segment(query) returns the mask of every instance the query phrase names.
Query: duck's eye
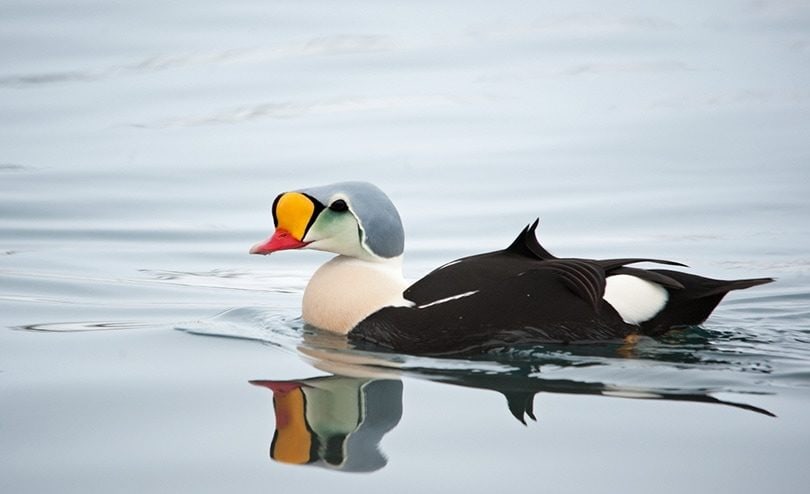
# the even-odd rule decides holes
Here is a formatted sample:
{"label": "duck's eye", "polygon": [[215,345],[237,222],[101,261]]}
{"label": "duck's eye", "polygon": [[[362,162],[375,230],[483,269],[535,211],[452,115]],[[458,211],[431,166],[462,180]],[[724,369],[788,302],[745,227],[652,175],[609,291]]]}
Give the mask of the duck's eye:
{"label": "duck's eye", "polygon": [[330,204],[329,209],[336,212],[343,212],[348,210],[348,207],[346,203],[343,199],[340,199],[336,200]]}

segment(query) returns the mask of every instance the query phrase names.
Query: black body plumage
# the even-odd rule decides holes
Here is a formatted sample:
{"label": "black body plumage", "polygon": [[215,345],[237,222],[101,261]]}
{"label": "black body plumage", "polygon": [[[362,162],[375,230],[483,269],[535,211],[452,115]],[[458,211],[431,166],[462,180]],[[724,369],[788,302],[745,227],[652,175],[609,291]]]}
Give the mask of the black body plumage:
{"label": "black body plumage", "polygon": [[[728,291],[771,282],[770,278],[730,281],[715,280],[676,271],[659,269],[640,269],[629,265],[644,262],[683,266],[679,263],[659,259],[633,258],[598,260],[555,257],[540,245],[535,237],[537,221],[524,229],[510,246],[503,250],[464,258],[436,269],[404,291],[404,298],[414,304],[410,307],[385,307],[368,316],[348,334],[354,342],[367,342],[398,352],[429,355],[476,353],[492,348],[531,343],[569,343],[619,339],[634,333],[658,335],[673,327],[701,324]],[[669,301],[659,313],[639,326],[626,323],[615,309],[604,299],[606,278],[619,274],[628,274],[660,285],[669,292]]]}

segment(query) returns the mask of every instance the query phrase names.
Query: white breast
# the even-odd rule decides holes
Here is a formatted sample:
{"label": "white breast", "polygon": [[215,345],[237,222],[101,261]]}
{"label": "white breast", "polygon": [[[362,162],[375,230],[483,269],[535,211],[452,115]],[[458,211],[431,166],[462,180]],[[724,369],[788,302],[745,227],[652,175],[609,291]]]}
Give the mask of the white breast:
{"label": "white breast", "polygon": [[659,285],[630,275],[615,275],[607,278],[604,298],[619,314],[626,323],[637,325],[651,319],[663,309],[668,301],[669,295],[666,289]]}
{"label": "white breast", "polygon": [[322,266],[316,271],[305,290],[302,306],[303,317],[306,322],[319,328],[343,334],[347,333],[365,317],[385,306],[401,306],[410,304],[401,296],[407,285],[401,274],[401,259],[395,259],[378,262],[366,261],[339,255]]}

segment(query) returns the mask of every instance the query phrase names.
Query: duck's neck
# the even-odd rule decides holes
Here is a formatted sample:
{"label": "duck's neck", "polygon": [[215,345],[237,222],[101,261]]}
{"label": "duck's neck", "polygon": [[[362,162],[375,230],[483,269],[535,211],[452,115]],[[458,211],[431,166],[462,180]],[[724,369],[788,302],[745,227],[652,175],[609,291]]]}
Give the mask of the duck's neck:
{"label": "duck's neck", "polygon": [[316,271],[305,289],[302,307],[304,321],[319,328],[343,334],[347,333],[358,323],[372,313],[383,307],[391,305],[408,305],[402,296],[406,283],[402,275],[402,257],[370,261],[339,255],[323,265]]}

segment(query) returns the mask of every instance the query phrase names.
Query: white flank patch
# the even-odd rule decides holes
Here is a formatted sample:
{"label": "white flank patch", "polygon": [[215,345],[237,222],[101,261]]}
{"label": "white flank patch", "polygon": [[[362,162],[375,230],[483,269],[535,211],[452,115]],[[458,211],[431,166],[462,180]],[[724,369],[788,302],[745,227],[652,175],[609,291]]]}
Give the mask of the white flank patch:
{"label": "white flank patch", "polygon": [[660,285],[629,275],[615,275],[607,278],[606,283],[604,298],[619,314],[626,323],[637,325],[651,319],[663,309],[668,300],[668,291]]}
{"label": "white flank patch", "polygon": [[475,290],[448,297],[431,302],[417,307],[419,309],[425,308],[444,303],[462,298],[473,295],[479,292],[479,290]]}

